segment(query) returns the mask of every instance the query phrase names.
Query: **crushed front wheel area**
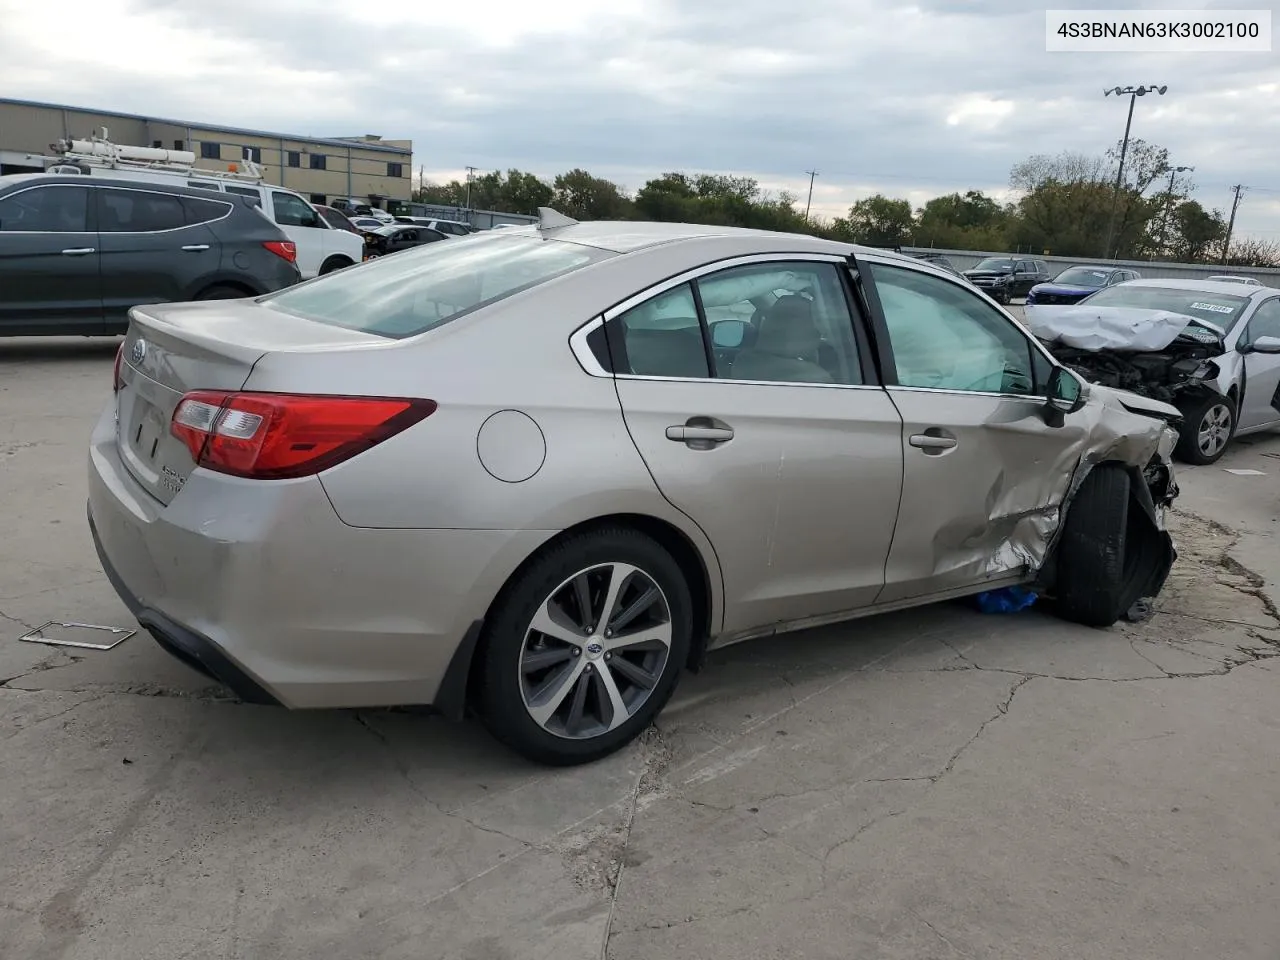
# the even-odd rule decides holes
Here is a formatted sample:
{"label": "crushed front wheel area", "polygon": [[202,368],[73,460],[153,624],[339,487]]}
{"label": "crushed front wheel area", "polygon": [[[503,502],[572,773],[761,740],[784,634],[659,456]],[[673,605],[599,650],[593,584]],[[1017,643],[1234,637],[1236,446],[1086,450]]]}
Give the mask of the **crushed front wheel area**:
{"label": "crushed front wheel area", "polygon": [[1130,613],[1139,600],[1156,596],[1166,580],[1175,556],[1172,540],[1157,521],[1155,505],[1140,473],[1117,464],[1101,464],[1088,474],[1068,507],[1057,551],[1054,597],[1058,614],[1069,621],[1097,627],[1109,627]]}

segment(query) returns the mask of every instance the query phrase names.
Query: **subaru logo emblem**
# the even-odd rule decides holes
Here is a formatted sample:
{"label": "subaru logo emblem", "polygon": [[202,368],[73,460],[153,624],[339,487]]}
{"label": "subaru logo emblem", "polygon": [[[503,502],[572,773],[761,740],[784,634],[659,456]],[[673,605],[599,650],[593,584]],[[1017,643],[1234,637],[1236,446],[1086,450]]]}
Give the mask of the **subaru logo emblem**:
{"label": "subaru logo emblem", "polygon": [[133,364],[138,365],[144,360],[147,350],[146,342],[142,339],[137,339],[132,347],[130,356]]}
{"label": "subaru logo emblem", "polygon": [[600,654],[603,650],[602,644],[592,641],[586,648],[589,655],[596,656]]}

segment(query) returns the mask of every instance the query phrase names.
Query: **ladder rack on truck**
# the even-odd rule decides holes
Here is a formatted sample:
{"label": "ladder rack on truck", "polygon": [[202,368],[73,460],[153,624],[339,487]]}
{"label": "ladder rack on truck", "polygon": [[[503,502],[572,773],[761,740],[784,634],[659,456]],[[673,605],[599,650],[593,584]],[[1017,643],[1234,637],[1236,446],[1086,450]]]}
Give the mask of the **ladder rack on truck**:
{"label": "ladder rack on truck", "polygon": [[88,173],[87,167],[145,171],[180,175],[229,179],[257,184],[262,182],[263,175],[259,165],[247,159],[227,164],[227,170],[209,170],[194,166],[196,158],[194,152],[113,144],[109,139],[107,128],[103,127],[98,134],[86,140],[64,139],[49,145],[55,158],[46,158],[46,173]]}

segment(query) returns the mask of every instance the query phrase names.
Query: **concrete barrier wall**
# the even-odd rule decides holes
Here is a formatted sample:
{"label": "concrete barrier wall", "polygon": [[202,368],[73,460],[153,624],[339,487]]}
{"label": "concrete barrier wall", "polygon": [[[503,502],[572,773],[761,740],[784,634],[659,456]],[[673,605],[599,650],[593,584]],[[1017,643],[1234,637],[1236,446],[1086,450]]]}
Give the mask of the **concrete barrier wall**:
{"label": "concrete barrier wall", "polygon": [[1029,254],[989,253],[974,251],[911,247],[903,246],[902,251],[907,254],[930,253],[946,256],[957,269],[962,271],[973,267],[982,259],[989,256],[1003,257],[1016,256],[1032,257],[1048,264],[1053,275],[1071,266],[1108,264],[1135,270],[1144,278],[1203,279],[1213,275],[1229,275],[1255,278],[1264,285],[1280,288],[1280,268],[1233,267],[1153,261],[1110,260],[1048,256]]}

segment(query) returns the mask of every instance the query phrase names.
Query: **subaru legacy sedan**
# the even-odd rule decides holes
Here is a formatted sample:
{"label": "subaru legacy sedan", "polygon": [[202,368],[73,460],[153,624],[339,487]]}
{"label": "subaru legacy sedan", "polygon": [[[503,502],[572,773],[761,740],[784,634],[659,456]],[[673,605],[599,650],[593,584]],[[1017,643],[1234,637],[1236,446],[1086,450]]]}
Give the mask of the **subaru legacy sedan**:
{"label": "subaru legacy sedan", "polygon": [[473,708],[501,740],[536,761],[567,765],[605,756],[635,738],[664,706],[684,669],[699,667],[707,651],[745,639],[1017,586],[1031,586],[1063,617],[1103,628],[1161,589],[1175,556],[1163,517],[1177,490],[1169,462],[1176,408],[1079,379],[989,298],[940,269],[909,257],[797,235],[668,223],[579,223],[545,209],[539,226],[436,242],[252,300],[137,307],[116,363],[113,398],[91,435],[89,521],[107,576],[161,646],[250,701],[301,708],[426,704],[453,718]]}

